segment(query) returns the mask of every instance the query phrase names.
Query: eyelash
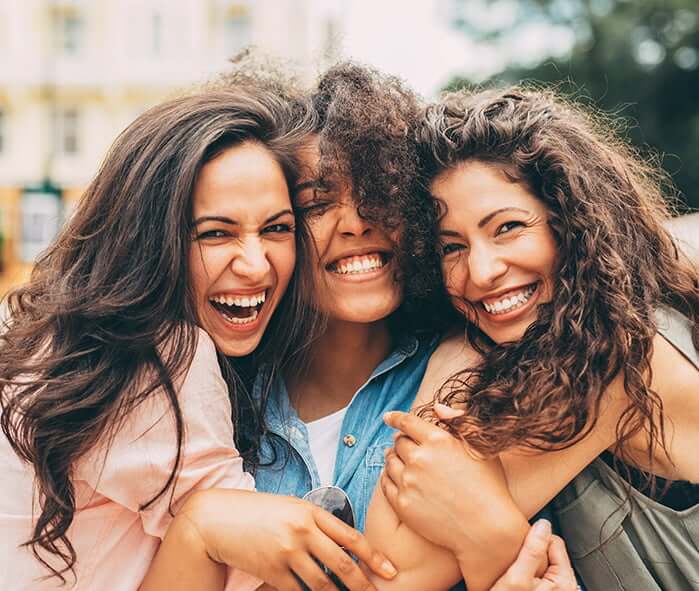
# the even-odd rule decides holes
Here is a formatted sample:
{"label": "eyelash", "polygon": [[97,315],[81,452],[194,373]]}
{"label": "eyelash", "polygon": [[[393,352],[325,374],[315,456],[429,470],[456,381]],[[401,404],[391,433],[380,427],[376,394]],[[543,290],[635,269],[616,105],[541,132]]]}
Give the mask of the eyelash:
{"label": "eyelash", "polygon": [[465,249],[466,247],[465,245],[457,243],[449,243],[442,246],[441,252],[442,256],[448,256],[448,255]]}
{"label": "eyelash", "polygon": [[208,230],[210,231],[205,231],[196,235],[194,240],[203,240],[211,238],[221,238],[227,235],[226,231],[218,230]]}
{"label": "eyelash", "polygon": [[293,232],[295,228],[292,225],[284,223],[279,223],[277,224],[273,224],[264,228],[262,234],[272,233],[288,233]]}
{"label": "eyelash", "polygon": [[314,201],[299,207],[300,212],[303,214],[321,215],[330,207],[334,204],[330,201]]}
{"label": "eyelash", "polygon": [[[495,235],[498,236],[502,234],[510,232],[513,229],[517,227],[523,227],[526,225],[522,222],[518,221],[511,221],[501,224],[497,229]],[[508,229],[504,230],[503,229],[509,226],[514,226]]]}

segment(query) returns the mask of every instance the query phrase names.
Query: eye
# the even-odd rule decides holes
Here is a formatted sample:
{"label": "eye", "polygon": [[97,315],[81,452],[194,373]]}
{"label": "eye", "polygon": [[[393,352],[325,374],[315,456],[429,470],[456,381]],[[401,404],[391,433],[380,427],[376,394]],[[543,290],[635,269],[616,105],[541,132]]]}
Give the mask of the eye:
{"label": "eye", "polygon": [[441,250],[441,254],[445,257],[453,253],[461,251],[467,248],[465,244],[457,243],[447,243],[442,245]]}
{"label": "eye", "polygon": [[498,227],[496,232],[496,236],[507,233],[517,228],[523,227],[526,225],[522,222],[518,221],[510,221],[504,223]]}
{"label": "eye", "polygon": [[299,205],[299,209],[302,214],[317,215],[321,215],[327,211],[334,203],[333,201],[325,200],[315,200],[305,204]]}
{"label": "eye", "polygon": [[286,223],[277,223],[265,227],[262,232],[264,234],[272,234],[291,233],[294,231],[294,227],[290,224]]}
{"label": "eye", "polygon": [[212,240],[221,238],[225,237],[229,235],[229,233],[223,230],[208,230],[195,235],[194,240]]}

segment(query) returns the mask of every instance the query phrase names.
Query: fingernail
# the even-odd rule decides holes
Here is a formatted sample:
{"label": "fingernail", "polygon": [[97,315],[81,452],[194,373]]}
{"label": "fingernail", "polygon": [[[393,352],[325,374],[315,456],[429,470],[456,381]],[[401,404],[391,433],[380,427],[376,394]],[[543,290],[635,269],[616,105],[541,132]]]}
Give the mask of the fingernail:
{"label": "fingernail", "polygon": [[390,411],[385,413],[384,412],[383,419],[385,421],[387,421],[391,419],[393,413]]}
{"label": "fingernail", "polygon": [[539,537],[547,537],[551,535],[551,524],[548,520],[544,519],[539,519],[533,526],[534,534]]}
{"label": "fingernail", "polygon": [[385,559],[381,566],[382,571],[386,574],[391,577],[395,577],[397,575],[397,571],[394,565],[387,559]]}

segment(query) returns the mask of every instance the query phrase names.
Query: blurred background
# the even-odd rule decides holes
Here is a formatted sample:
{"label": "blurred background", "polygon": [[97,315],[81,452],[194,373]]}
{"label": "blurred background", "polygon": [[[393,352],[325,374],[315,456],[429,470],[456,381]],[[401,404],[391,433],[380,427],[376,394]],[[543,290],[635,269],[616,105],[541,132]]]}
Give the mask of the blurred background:
{"label": "blurred background", "polygon": [[[49,244],[88,183],[116,135],[143,110],[226,69],[227,59],[251,44],[290,61],[309,80],[329,64],[341,58],[357,59],[404,78],[427,98],[436,97],[442,89],[495,80],[548,82],[586,102],[626,118],[628,138],[639,146],[657,151],[681,192],[680,213],[689,213],[699,208],[699,0],[313,0],[0,0],[0,294],[25,279],[37,254]],[[699,213],[689,217],[699,232]]]}

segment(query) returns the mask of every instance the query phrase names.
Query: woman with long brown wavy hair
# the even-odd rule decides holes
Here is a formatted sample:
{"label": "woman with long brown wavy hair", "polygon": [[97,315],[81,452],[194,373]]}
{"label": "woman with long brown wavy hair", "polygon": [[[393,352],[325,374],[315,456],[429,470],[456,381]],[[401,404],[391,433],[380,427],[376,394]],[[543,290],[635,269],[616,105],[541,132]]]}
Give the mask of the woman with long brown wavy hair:
{"label": "woman with long brown wavy hair", "polygon": [[[369,515],[367,535],[380,546],[392,506],[401,521],[435,545],[450,547],[478,523],[497,527],[509,517],[488,510],[493,495],[513,498],[512,512],[530,516],[566,487],[553,503],[576,568],[590,589],[697,589],[699,562],[697,516],[699,509],[699,476],[695,455],[699,440],[699,282],[696,269],[664,228],[670,216],[663,189],[669,186],[652,161],[641,157],[616,136],[609,121],[546,92],[512,89],[450,94],[427,111],[419,132],[425,151],[425,178],[441,214],[439,247],[447,298],[465,322],[465,330],[445,340],[434,354],[419,395],[423,418],[398,412],[387,417],[388,423],[403,431],[390,455]],[[435,547],[413,535],[394,517],[389,556],[402,572],[429,569],[423,548]],[[437,389],[436,417],[443,429],[423,419],[435,418],[432,396]],[[492,459],[488,462],[475,461],[473,455]]]}
{"label": "woman with long brown wavy hair", "polygon": [[[297,358],[316,321],[303,294],[303,268],[295,266],[296,250],[307,250],[307,238],[289,195],[297,174],[296,153],[313,127],[313,116],[304,101],[253,85],[222,89],[209,89],[169,101],[144,113],[120,135],[66,227],[38,261],[29,283],[9,295],[9,312],[0,341],[1,426],[0,450],[3,490],[0,500],[0,587],[5,590],[56,589],[69,582],[82,589],[134,590],[171,588],[174,577],[184,589],[210,584],[231,589],[255,589],[264,579],[280,589],[295,588],[299,576],[315,589],[326,580],[313,558],[335,568],[350,589],[367,589],[366,578],[340,547],[349,547],[381,571],[382,557],[372,553],[362,537],[329,514],[297,499],[256,493],[251,475],[243,471],[241,456],[255,456],[261,429],[259,411],[246,395],[243,379],[263,361],[272,375]],[[216,562],[209,581],[193,580],[174,563],[150,564],[168,529],[172,534],[166,544],[186,551],[194,534],[206,546],[192,561]],[[216,495],[192,494],[197,490],[214,488]]]}

